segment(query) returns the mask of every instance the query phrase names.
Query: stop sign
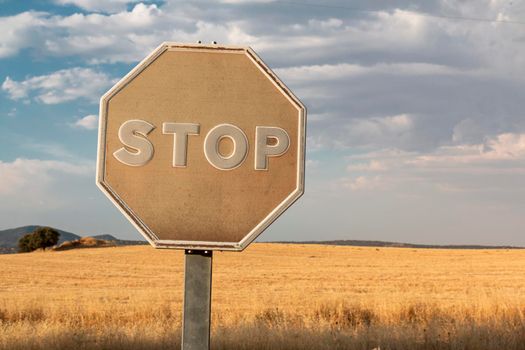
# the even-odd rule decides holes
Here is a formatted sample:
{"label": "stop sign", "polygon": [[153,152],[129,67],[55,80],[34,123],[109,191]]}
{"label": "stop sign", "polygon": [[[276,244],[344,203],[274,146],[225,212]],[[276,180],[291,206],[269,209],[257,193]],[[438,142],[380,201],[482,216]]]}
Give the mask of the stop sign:
{"label": "stop sign", "polygon": [[304,106],[250,48],[213,45],[163,43],[112,88],[101,98],[97,176],[97,184],[153,246],[163,248],[242,250],[294,202],[304,191],[305,123],[306,111]]}

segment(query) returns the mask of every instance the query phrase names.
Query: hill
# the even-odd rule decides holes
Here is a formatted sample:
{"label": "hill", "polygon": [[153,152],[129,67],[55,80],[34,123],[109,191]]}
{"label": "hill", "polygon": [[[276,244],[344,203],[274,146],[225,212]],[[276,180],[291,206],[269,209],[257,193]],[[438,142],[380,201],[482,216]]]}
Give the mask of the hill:
{"label": "hill", "polygon": [[115,247],[118,246],[143,245],[147,245],[149,243],[145,241],[126,240],[122,240],[118,239],[111,235],[96,235],[98,236],[86,237],[82,237],[78,239],[64,242],[53,248],[53,250],[58,251],[74,249],[85,248]]}
{"label": "hill", "polygon": [[[21,227],[3,230],[0,231],[0,248],[16,248],[19,239],[26,234],[34,232],[37,228],[42,226],[34,225],[30,225]],[[73,233],[62,230],[56,229],[60,233],[59,244],[68,241],[75,240],[81,237]]]}
{"label": "hill", "polygon": [[119,239],[109,234],[102,234],[100,235],[91,236],[91,237],[97,240],[108,241],[115,246],[119,246],[138,245],[145,245],[150,244],[146,241],[142,240],[125,240]]}
{"label": "hill", "polygon": [[[267,242],[270,243],[293,244],[305,244],[328,245],[343,246],[366,247],[383,247],[406,248],[449,249],[525,249],[525,247],[511,246],[504,245],[500,246],[492,245],[443,245],[421,244],[403,243],[397,242],[366,240],[327,240],[325,241],[289,241]],[[24,235],[32,232],[40,226],[34,225],[19,227],[0,231],[0,254],[11,253],[16,253],[18,240]],[[108,234],[89,236],[97,240],[107,241],[116,246],[139,245],[144,245],[149,244],[145,241],[139,240],[122,240]],[[60,234],[60,238],[58,245],[68,241],[77,241],[82,237],[73,233],[57,229]]]}
{"label": "hill", "polygon": [[287,241],[271,242],[269,243],[292,244],[304,244],[327,245],[343,246],[366,247],[381,247],[404,248],[442,249],[525,249],[525,247],[501,245],[503,246],[489,245],[442,245],[420,244],[402,243],[398,242],[363,240],[331,240],[327,241]]}
{"label": "hill", "polygon": [[[82,237],[76,234],[64,230],[56,229],[60,234],[58,246],[65,244],[69,247],[68,249],[83,247],[87,244],[80,243],[83,238],[86,243],[88,238],[99,242],[93,246],[116,246],[139,245],[144,245],[149,243],[145,241],[133,240],[121,240],[109,234],[96,235],[89,237]],[[26,234],[32,233],[36,229],[42,226],[34,225],[29,225],[21,227],[3,230],[0,230],[0,254],[8,254],[17,252],[17,245],[20,238]]]}
{"label": "hill", "polygon": [[99,239],[92,237],[82,237],[76,240],[66,241],[53,248],[54,251],[60,251],[73,249],[86,248],[112,247],[116,246],[115,240],[109,240]]}
{"label": "hill", "polygon": [[100,240],[115,241],[120,240],[112,235],[108,234],[102,234],[100,235],[95,235],[90,237]]}

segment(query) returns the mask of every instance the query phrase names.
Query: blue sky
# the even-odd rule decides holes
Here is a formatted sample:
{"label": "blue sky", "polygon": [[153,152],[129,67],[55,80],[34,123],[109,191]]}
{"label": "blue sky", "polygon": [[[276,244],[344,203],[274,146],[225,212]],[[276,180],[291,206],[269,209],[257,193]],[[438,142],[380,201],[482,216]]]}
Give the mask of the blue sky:
{"label": "blue sky", "polygon": [[525,3],[521,1],[385,1],[323,2],[321,6],[308,2],[226,0],[217,2],[64,0],[23,2],[0,0],[0,209],[0,228],[35,224],[50,225],[87,235],[107,233],[124,238],[139,239],[139,235],[95,186],[94,176],[97,135],[98,98],[162,41],[194,42],[201,41],[251,46],[309,108],[306,195],[260,237],[264,240],[364,239],[432,243],[525,244],[525,117],[524,113],[525,61]]}

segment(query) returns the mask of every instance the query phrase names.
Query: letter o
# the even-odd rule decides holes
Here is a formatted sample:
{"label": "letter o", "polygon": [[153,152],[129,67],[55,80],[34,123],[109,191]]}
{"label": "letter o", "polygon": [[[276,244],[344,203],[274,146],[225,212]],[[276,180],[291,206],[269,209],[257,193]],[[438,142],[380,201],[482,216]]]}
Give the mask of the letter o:
{"label": "letter o", "polygon": [[[204,141],[204,151],[206,158],[211,165],[220,170],[231,170],[240,166],[246,158],[248,151],[248,141],[244,132],[236,126],[231,124],[219,124],[211,129],[207,134]],[[225,157],[219,153],[219,144],[222,138],[230,138],[233,143],[233,150],[231,154]]]}

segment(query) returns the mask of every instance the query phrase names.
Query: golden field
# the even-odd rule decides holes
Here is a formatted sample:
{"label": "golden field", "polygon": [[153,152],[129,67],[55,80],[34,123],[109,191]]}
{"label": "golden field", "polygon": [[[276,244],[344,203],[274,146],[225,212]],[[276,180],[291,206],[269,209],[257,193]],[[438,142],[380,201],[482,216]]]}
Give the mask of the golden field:
{"label": "golden field", "polygon": [[[212,349],[525,349],[525,250],[458,250],[344,247],[315,245],[253,244],[244,253],[216,252],[214,256],[212,306]],[[59,252],[42,252],[0,256],[0,349],[158,349],[179,348],[183,286],[183,251],[156,250],[146,245],[111,248],[83,249]]]}

